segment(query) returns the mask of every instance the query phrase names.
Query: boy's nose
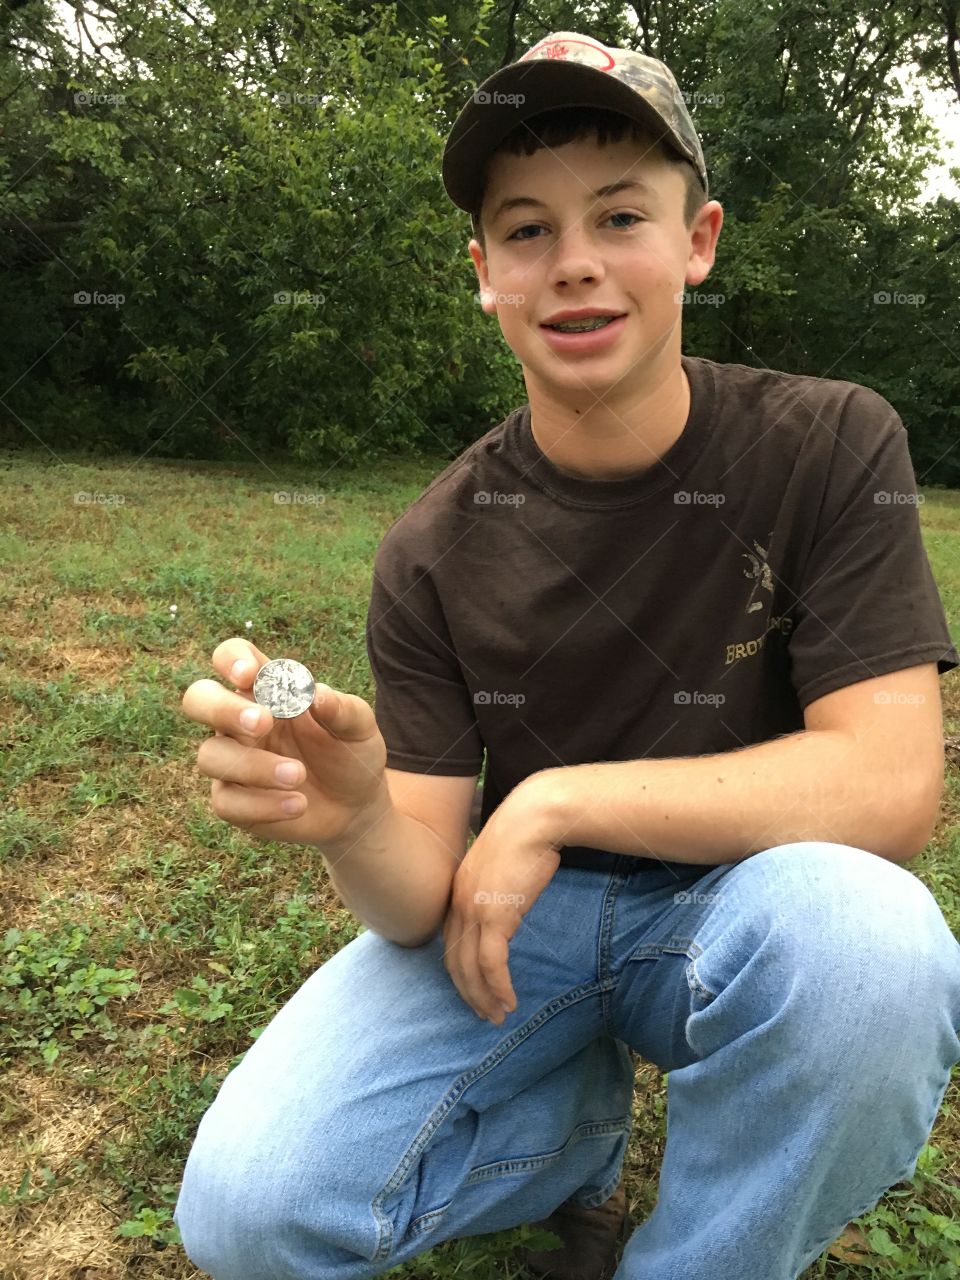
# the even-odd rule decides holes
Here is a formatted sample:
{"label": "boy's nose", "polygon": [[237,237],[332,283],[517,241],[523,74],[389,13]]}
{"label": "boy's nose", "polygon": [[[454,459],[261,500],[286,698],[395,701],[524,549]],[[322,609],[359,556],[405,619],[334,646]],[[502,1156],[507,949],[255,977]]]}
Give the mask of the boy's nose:
{"label": "boy's nose", "polygon": [[565,229],[557,236],[556,251],[553,266],[553,273],[556,278],[574,282],[595,278],[602,273],[602,265],[596,247],[592,244],[588,233],[578,224]]}

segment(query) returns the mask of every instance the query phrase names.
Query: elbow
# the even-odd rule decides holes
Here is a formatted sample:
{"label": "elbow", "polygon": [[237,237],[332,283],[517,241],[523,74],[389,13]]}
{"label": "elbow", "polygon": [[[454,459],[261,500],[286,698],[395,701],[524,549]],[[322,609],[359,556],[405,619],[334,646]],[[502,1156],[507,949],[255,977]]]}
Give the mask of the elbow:
{"label": "elbow", "polygon": [[930,837],[928,833],[919,839],[915,832],[911,831],[892,845],[886,842],[881,855],[901,865],[913,861],[925,850]]}
{"label": "elbow", "polygon": [[439,931],[435,928],[429,935],[413,940],[403,940],[395,939],[396,944],[407,949],[416,949],[427,945],[433,941],[437,936]]}
{"label": "elbow", "polygon": [[430,927],[429,931],[416,933],[405,933],[398,935],[390,936],[387,940],[392,941],[397,945],[409,949],[416,949],[427,945],[435,940],[440,933],[445,919],[445,915]]}
{"label": "elbow", "polygon": [[920,856],[926,849],[933,836],[936,826],[936,819],[920,828],[915,827],[901,843],[902,855],[895,860],[902,862],[909,862]]}
{"label": "elbow", "polygon": [[926,849],[933,836],[939,821],[941,803],[944,787],[943,771],[935,779],[916,789],[908,801],[906,796],[895,814],[889,816],[888,831],[895,831],[899,833],[896,850],[885,855],[900,863],[911,861],[921,855]]}
{"label": "elbow", "polygon": [[416,949],[429,943],[436,935],[436,931],[427,936],[414,936],[406,934],[399,935],[381,928],[373,928],[368,925],[364,925],[366,930],[387,942],[405,949]]}
{"label": "elbow", "polygon": [[422,920],[419,932],[405,931],[400,933],[382,934],[390,941],[407,949],[417,949],[433,942],[441,933],[446,916],[446,906],[443,913],[430,924],[425,932]]}

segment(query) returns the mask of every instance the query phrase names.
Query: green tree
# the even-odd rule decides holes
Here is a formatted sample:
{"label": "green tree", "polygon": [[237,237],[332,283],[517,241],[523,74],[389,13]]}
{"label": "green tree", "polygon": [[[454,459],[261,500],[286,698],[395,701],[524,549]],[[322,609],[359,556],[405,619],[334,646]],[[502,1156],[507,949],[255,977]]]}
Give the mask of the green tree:
{"label": "green tree", "polygon": [[[684,308],[685,349],[708,357],[867,383],[888,397],[905,419],[918,469],[928,483],[960,481],[957,357],[960,207],[952,198],[922,204],[919,184],[939,141],[918,100],[899,102],[898,72],[914,67],[932,86],[957,87],[957,0],[925,0],[907,7],[835,0],[711,0],[700,6],[557,2],[372,4],[362,9],[325,0],[156,0],[77,0],[85,44],[57,26],[51,4],[31,0],[0,17],[1,245],[9,272],[0,308],[7,340],[0,348],[6,438],[187,456],[248,457],[276,450],[320,462],[410,448],[453,455],[525,399],[520,373],[495,324],[476,305],[467,216],[448,204],[439,178],[443,139],[473,87],[550,30],[578,30],[664,58],[688,97],[725,219],[714,270]],[[115,300],[75,303],[78,292]],[[92,54],[95,31],[108,36]]]}

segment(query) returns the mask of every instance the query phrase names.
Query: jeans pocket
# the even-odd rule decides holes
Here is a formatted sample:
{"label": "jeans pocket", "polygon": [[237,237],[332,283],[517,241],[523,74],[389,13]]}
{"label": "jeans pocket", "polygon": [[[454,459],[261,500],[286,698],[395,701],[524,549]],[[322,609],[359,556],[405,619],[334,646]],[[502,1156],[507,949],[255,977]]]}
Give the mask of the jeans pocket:
{"label": "jeans pocket", "polygon": [[632,1115],[581,1123],[555,1146],[535,1145],[535,1135],[527,1135],[530,1144],[525,1150],[519,1143],[511,1153],[491,1153],[494,1158],[467,1166],[462,1157],[477,1154],[475,1143],[462,1144],[477,1127],[475,1114],[470,1123],[458,1126],[450,1141],[430,1144],[409,1179],[388,1200],[378,1199],[378,1216],[390,1222],[388,1252],[404,1256],[413,1244],[422,1251],[443,1240],[466,1235],[487,1234],[546,1217],[559,1204],[572,1197],[594,1204],[602,1203],[616,1188],[632,1127]]}
{"label": "jeans pocket", "polygon": [[716,997],[716,993],[706,986],[701,980],[696,967],[700,952],[698,951],[696,955],[691,957],[685,969],[685,975],[691,995],[691,1000],[694,1010],[698,1012],[706,1008]]}

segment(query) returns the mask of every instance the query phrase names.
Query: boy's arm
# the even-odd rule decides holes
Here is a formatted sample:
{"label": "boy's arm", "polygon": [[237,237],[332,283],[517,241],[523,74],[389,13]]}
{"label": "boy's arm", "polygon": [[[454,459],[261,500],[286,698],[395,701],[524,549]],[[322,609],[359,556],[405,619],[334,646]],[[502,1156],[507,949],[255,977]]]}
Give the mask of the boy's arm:
{"label": "boy's arm", "polygon": [[941,706],[936,663],[927,663],[845,687],[811,703],[805,711],[806,730],[736,751],[693,758],[605,762],[548,769],[531,776],[522,786],[522,802],[543,808],[551,837],[560,843],[685,863],[716,865],[738,861],[764,849],[798,841],[827,841],[861,848],[900,864],[920,854],[933,832],[943,787],[943,748]]}

